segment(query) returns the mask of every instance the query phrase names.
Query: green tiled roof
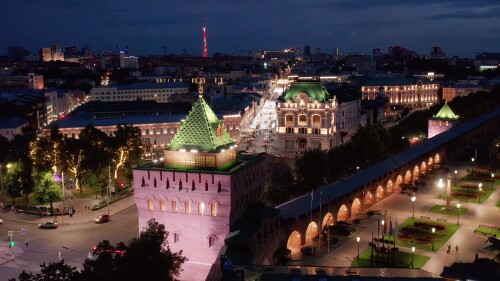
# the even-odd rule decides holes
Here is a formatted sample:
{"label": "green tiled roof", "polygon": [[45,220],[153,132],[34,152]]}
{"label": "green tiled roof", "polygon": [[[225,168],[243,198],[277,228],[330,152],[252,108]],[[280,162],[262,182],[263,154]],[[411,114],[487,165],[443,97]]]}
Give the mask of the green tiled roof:
{"label": "green tiled roof", "polygon": [[308,95],[312,100],[316,100],[320,102],[324,102],[329,96],[328,92],[321,82],[305,82],[300,81],[292,83],[289,89],[286,93],[284,98],[287,102],[287,100],[291,100],[296,101],[296,96],[300,93],[304,93]]}
{"label": "green tiled roof", "polygon": [[[179,130],[173,139],[168,149],[171,150],[177,150],[184,149],[188,150],[192,149],[196,149],[200,152],[217,152],[217,149],[232,145],[234,142],[221,121],[219,121],[216,115],[202,97],[200,97],[191,110],[186,119],[181,125]],[[215,129],[220,128],[220,133],[218,136]]]}
{"label": "green tiled roof", "polygon": [[434,118],[439,119],[457,119],[460,118],[456,115],[454,113],[451,109],[447,103],[445,103],[438,113],[434,116]]}

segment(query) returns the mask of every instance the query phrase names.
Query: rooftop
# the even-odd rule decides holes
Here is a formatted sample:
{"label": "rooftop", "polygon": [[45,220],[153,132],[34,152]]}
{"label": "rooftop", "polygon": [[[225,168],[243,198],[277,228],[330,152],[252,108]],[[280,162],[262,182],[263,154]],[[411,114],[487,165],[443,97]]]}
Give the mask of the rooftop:
{"label": "rooftop", "polygon": [[328,99],[329,95],[328,91],[326,89],[321,82],[317,81],[298,81],[293,83],[292,83],[289,89],[285,94],[284,100],[286,101],[290,100],[294,101],[296,100],[296,96],[301,93],[304,93],[313,100],[316,100],[320,102],[324,102]]}
{"label": "rooftop", "polygon": [[154,83],[150,83],[145,82],[141,83],[136,83],[125,85],[102,86],[101,86],[94,88],[97,89],[111,89],[115,88],[118,90],[132,90],[153,89],[177,88],[184,88],[188,89],[189,87],[187,83],[181,82],[176,82]]}

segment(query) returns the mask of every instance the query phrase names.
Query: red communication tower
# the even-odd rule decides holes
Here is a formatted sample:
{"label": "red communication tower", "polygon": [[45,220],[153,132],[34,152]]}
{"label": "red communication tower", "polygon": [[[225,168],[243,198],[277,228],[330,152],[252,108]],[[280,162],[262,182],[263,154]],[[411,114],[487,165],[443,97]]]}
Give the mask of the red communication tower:
{"label": "red communication tower", "polygon": [[203,58],[208,58],[208,48],[207,44],[206,29],[206,24],[204,20],[203,29]]}

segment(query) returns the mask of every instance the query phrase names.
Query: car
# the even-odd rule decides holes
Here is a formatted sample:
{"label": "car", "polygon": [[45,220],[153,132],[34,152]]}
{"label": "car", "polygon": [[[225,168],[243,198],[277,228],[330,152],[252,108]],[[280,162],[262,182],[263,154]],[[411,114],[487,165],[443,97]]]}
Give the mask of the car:
{"label": "car", "polygon": [[104,252],[107,253],[117,254],[121,256],[125,254],[125,251],[123,250],[112,248],[106,249],[102,249],[98,246],[100,245],[95,245],[92,249],[93,254],[96,254]]}
{"label": "car", "polygon": [[58,226],[57,222],[53,221],[46,221],[46,222],[39,224],[39,228],[42,229],[54,229],[58,227]]}
{"label": "car", "polygon": [[102,214],[95,219],[95,223],[102,223],[109,222],[110,220],[110,215],[108,214]]}

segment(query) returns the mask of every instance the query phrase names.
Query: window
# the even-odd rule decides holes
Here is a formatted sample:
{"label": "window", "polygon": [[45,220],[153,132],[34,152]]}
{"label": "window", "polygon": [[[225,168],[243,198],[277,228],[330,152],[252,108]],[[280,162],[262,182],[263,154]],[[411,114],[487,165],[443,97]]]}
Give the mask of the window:
{"label": "window", "polygon": [[146,129],[146,135],[149,135],[150,133],[149,129]]}
{"label": "window", "polygon": [[216,202],[213,202],[209,205],[211,205],[211,215],[215,217],[216,215],[217,217],[217,206]]}
{"label": "window", "polygon": [[163,132],[163,128],[160,128],[160,134],[161,134],[165,133]]}
{"label": "window", "polygon": [[293,115],[289,115],[291,114],[287,115],[286,114],[285,121],[286,119],[285,124],[285,126],[294,126],[293,121],[294,123],[293,118],[294,118]]}
{"label": "window", "polygon": [[300,114],[302,115],[299,115],[298,121],[298,125],[301,126],[307,126],[307,116],[304,114]]}
{"label": "window", "polygon": [[178,243],[180,241],[180,237],[179,233],[174,233],[174,243]]}
{"label": "window", "polygon": [[185,201],[184,206],[185,208],[185,212],[186,214],[190,214],[191,212],[191,205],[189,201]]}
{"label": "window", "polygon": [[294,149],[295,147],[295,143],[293,139],[286,139],[285,142],[285,149]]}
{"label": "window", "polygon": [[199,202],[198,205],[198,215],[202,215],[204,214],[204,210],[205,206],[204,202]]}
{"label": "window", "polygon": [[313,122],[312,126],[316,128],[320,128],[321,126],[321,120],[319,115],[314,115],[312,118],[312,124]]}
{"label": "window", "polygon": [[320,134],[321,132],[319,131],[322,131],[318,128],[313,128],[312,130],[313,134]]}
{"label": "window", "polygon": [[178,210],[177,201],[173,200],[172,203],[172,210],[174,213],[178,213]]}
{"label": "window", "polygon": [[212,236],[210,236],[208,240],[209,240],[209,248],[214,247],[215,243],[215,238]]}
{"label": "window", "polygon": [[163,212],[167,211],[166,210],[166,200],[162,198],[159,200],[160,208],[160,210]]}
{"label": "window", "polygon": [[311,148],[314,149],[321,149],[321,142],[318,140],[312,140],[311,143]]}
{"label": "window", "polygon": [[147,201],[147,205],[149,210],[152,211],[153,211],[153,202],[152,198],[148,198]]}
{"label": "window", "polygon": [[307,128],[299,128],[299,134],[307,134]]}
{"label": "window", "polygon": [[286,133],[289,134],[293,134],[294,132],[294,128],[287,127],[286,129]]}

